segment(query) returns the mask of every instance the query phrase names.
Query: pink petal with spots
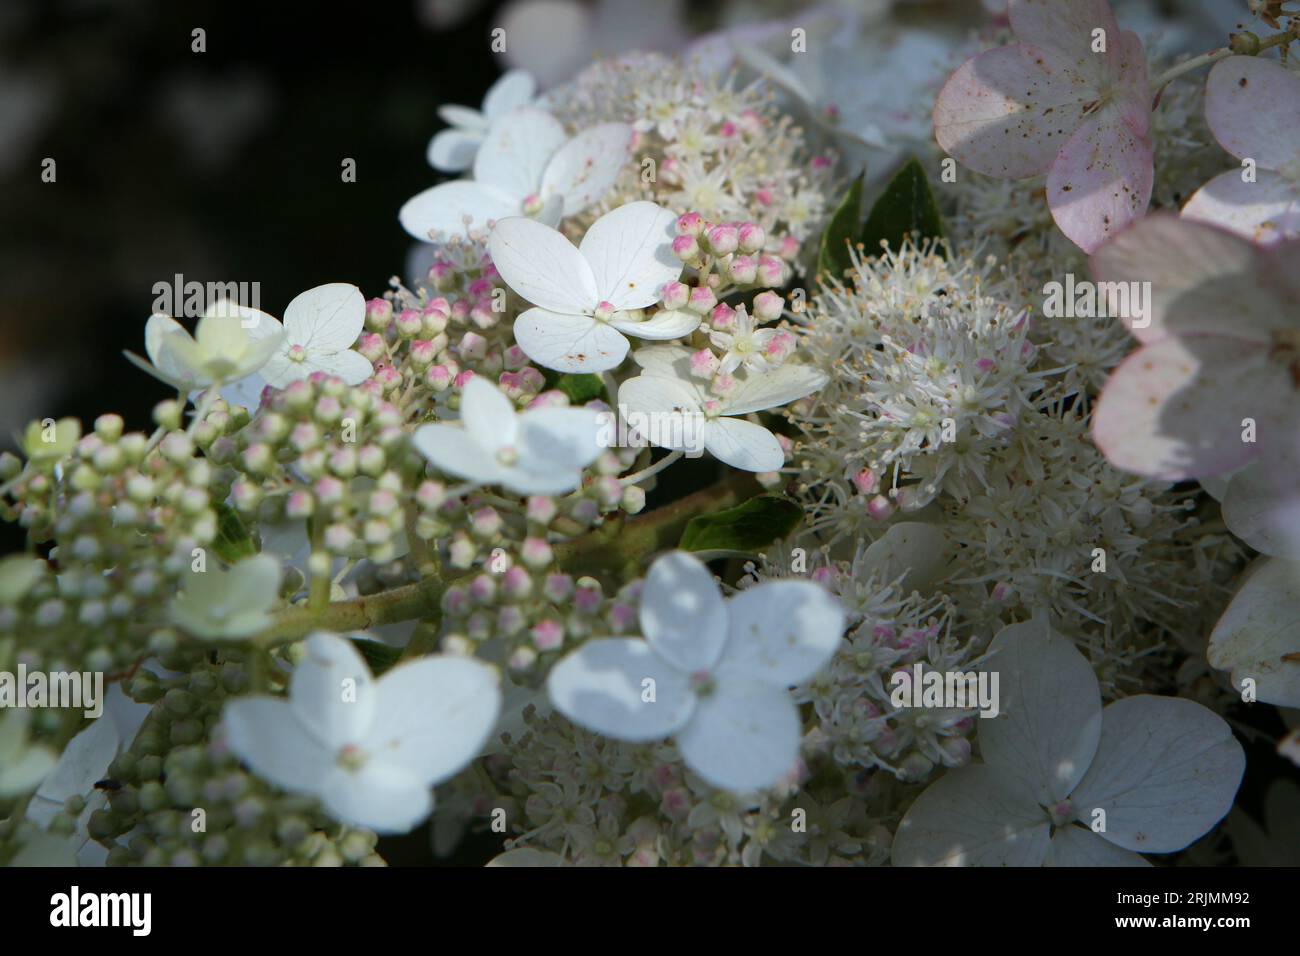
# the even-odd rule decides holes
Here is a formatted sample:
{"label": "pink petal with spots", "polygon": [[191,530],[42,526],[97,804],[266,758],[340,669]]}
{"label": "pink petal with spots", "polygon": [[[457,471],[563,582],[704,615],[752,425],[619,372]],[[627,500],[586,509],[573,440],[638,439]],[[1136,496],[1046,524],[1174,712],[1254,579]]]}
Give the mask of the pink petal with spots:
{"label": "pink petal with spots", "polygon": [[1048,203],[1055,221],[1064,234],[1086,252],[1091,253],[1131,222],[1144,214],[1149,203],[1154,174],[1152,145],[1124,120],[1117,104],[1104,108],[1084,122],[1070,138],[1049,170],[1047,178]]}
{"label": "pink petal with spots", "polygon": [[[1012,29],[1020,41],[1050,52],[1070,62],[1074,72],[1095,82],[1113,73],[1121,33],[1107,0],[1013,0],[1007,5]],[[1093,53],[1094,33],[1098,29],[1104,31],[1105,52]]]}
{"label": "pink petal with spots", "polygon": [[1070,63],[1058,55],[1026,44],[991,49],[967,61],[950,77],[938,95],[933,113],[935,136],[940,146],[965,166],[987,175],[1014,180],[1039,175],[1047,170],[1082,119],[1084,106],[1093,99],[1088,78],[1071,71]]}
{"label": "pink petal with spots", "polygon": [[1300,76],[1273,61],[1259,57],[1235,56],[1219,62],[1210,73],[1206,88],[1206,117],[1211,130],[1224,149],[1239,159],[1252,158],[1263,169],[1279,169],[1288,164],[1300,163]]}

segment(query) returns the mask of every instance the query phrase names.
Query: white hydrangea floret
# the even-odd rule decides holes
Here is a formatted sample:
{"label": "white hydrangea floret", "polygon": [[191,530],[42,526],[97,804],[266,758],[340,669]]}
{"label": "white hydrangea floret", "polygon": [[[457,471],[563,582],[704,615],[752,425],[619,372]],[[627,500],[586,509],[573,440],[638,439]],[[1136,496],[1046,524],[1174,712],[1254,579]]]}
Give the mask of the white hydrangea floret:
{"label": "white hydrangea floret", "polygon": [[433,809],[432,787],[455,774],[477,755],[497,721],[501,701],[494,669],[472,658],[432,656],[398,666],[375,681],[351,640],[320,631],[306,639],[306,657],[291,677],[288,700],[258,695],[230,701],[221,717],[229,746],[255,773],[287,791],[316,796],[336,820],[382,832],[406,832],[425,819]]}
{"label": "white hydrangea floret", "polygon": [[591,641],[559,662],[549,674],[548,690],[555,707],[571,720],[610,737],[632,741],[649,741],[673,735],[687,765],[713,786],[739,792],[774,786],[795,767],[802,733],[799,714],[787,688],[811,677],[832,657],[841,640],[846,620],[839,602],[819,585],[804,581],[774,581],[750,588],[724,601],[707,566],[686,552],[671,552],[651,565],[642,595],[640,621],[645,640],[616,638]]}

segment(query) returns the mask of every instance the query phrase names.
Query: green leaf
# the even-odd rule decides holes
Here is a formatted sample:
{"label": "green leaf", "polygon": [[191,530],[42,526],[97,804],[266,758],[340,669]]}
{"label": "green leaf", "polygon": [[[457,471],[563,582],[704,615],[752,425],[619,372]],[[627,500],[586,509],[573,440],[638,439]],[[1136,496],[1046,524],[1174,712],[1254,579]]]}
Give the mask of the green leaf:
{"label": "green leaf", "polygon": [[579,405],[597,399],[603,399],[605,391],[603,379],[597,374],[563,374],[547,369],[544,374],[548,388],[561,390],[568,398],[572,404]]}
{"label": "green leaf", "polygon": [[839,203],[822,236],[818,261],[818,273],[840,278],[852,265],[847,243],[852,241],[859,228],[863,183],[865,176],[863,172],[852,184]]}
{"label": "green leaf", "polygon": [[378,678],[398,663],[402,653],[400,648],[391,647],[378,641],[367,639],[351,638],[352,642],[366,662],[374,677]]}
{"label": "green leaf", "polygon": [[732,508],[711,514],[697,516],[689,522],[681,538],[679,548],[686,551],[722,551],[752,553],[760,550],[789,534],[802,520],[803,510],[796,502],[779,495],[760,495]]}
{"label": "green leaf", "polygon": [[213,549],[222,562],[228,565],[232,565],[243,559],[260,553],[260,542],[250,533],[237,511],[224,503],[220,503],[215,506],[218,519],[217,535],[213,545]]}
{"label": "green leaf", "polygon": [[901,167],[872,207],[861,235],[861,241],[869,255],[879,255],[881,240],[885,241],[891,249],[897,250],[906,236],[914,232],[918,233],[918,239],[944,239],[945,231],[941,216],[921,164],[913,156]]}

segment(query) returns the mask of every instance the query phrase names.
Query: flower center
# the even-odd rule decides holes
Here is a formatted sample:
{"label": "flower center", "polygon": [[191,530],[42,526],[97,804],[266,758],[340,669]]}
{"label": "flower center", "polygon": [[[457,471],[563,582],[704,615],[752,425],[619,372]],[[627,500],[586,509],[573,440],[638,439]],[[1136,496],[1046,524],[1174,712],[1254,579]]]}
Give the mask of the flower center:
{"label": "flower center", "polygon": [[1070,801],[1066,799],[1048,808],[1048,814],[1053,826],[1060,827],[1068,823],[1074,818],[1075,814],[1074,809]]}
{"label": "flower center", "polygon": [[517,450],[511,446],[506,446],[499,449],[496,453],[496,459],[499,464],[506,467],[514,466],[518,462],[519,456]]}
{"label": "flower center", "polygon": [[534,193],[525,197],[522,204],[522,210],[526,216],[535,216],[541,212],[545,204],[539,194]]}
{"label": "flower center", "polygon": [[614,306],[608,301],[601,301],[596,307],[593,316],[597,321],[606,322],[610,319],[616,310]]}
{"label": "flower center", "polygon": [[699,697],[706,697],[712,694],[716,689],[716,681],[709,671],[705,670],[700,670],[693,672],[690,676],[690,687]]}
{"label": "flower center", "polygon": [[336,762],[339,767],[349,771],[357,771],[366,763],[368,756],[361,747],[355,744],[348,744],[340,749],[336,757]]}
{"label": "flower center", "polygon": [[306,349],[302,346],[298,344],[294,344],[289,349],[287,354],[290,361],[301,362],[305,361],[307,354]]}

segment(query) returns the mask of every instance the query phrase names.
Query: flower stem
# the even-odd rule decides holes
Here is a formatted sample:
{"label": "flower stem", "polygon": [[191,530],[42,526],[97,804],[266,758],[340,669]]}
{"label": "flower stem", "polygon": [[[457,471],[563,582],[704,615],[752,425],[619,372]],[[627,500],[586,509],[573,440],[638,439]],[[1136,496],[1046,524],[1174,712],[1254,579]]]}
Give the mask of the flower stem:
{"label": "flower stem", "polygon": [[[569,573],[607,574],[612,570],[633,573],[647,555],[675,546],[688,522],[696,516],[733,506],[758,490],[752,475],[742,472],[653,511],[629,519],[615,518],[579,536],[552,546],[560,568]],[[315,629],[350,631],[437,615],[444,591],[460,574],[445,577],[433,573],[419,581],[371,595],[326,604],[318,608],[299,603],[276,614],[272,626],[258,638],[267,648],[295,641]]]}
{"label": "flower stem", "polygon": [[[1173,66],[1155,78],[1151,85],[1152,92],[1156,96],[1172,80],[1184,74],[1215,63],[1232,55],[1247,55],[1234,50],[1230,45],[1193,58]],[[1281,32],[1260,41],[1257,53],[1275,46],[1288,44],[1297,38],[1292,32]]]}
{"label": "flower stem", "polygon": [[684,452],[680,450],[674,450],[659,461],[639,471],[620,479],[620,484],[625,486],[637,484],[657,474],[673,464],[683,456]]}

